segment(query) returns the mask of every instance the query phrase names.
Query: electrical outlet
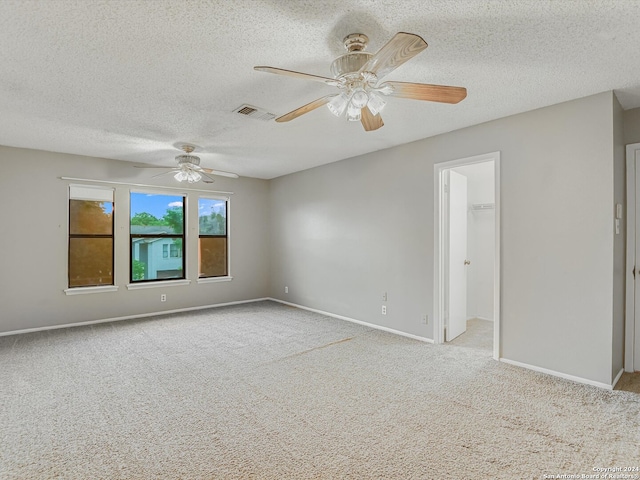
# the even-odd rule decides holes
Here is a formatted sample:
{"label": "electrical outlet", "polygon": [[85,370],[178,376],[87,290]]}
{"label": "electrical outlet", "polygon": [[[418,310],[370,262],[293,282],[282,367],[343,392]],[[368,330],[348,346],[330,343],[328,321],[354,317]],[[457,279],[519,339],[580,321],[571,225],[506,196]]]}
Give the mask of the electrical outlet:
{"label": "electrical outlet", "polygon": [[382,296],[382,300],[386,302],[388,298],[387,296],[387,292],[383,292]]}
{"label": "electrical outlet", "polygon": [[288,286],[285,286],[284,293],[287,294],[288,294]]}
{"label": "electrical outlet", "polygon": [[387,313],[387,309],[386,305],[383,305],[381,311],[382,315],[386,315]]}
{"label": "electrical outlet", "polygon": [[428,325],[428,316],[426,313],[424,316],[423,314],[422,320],[423,324]]}
{"label": "electrical outlet", "polygon": [[160,299],[161,302],[166,302],[167,296],[166,298],[166,294],[161,294]]}

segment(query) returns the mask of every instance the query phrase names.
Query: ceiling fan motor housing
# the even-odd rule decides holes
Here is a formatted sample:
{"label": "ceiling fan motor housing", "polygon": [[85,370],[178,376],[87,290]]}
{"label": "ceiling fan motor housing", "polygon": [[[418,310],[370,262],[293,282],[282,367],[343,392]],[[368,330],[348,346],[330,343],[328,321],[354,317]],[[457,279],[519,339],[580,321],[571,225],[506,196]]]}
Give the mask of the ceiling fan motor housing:
{"label": "ceiling fan motor housing", "polygon": [[186,164],[189,165],[199,165],[200,163],[200,158],[194,155],[191,155],[187,154],[185,155],[180,155],[176,157],[175,156],[177,163],[181,166]]}
{"label": "ceiling fan motor housing", "polygon": [[331,65],[331,71],[335,78],[339,77],[346,74],[358,72],[362,66],[366,64],[373,54],[366,52],[359,51],[345,54],[333,61]]}

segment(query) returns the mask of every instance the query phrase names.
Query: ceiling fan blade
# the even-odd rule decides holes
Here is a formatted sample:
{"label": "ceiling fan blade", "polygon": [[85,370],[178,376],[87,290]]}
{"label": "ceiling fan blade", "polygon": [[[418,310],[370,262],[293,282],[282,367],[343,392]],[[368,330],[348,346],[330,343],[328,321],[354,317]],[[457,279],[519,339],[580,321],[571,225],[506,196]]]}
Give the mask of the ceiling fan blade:
{"label": "ceiling fan blade", "polygon": [[202,175],[203,178],[202,179],[204,183],[214,183],[215,181],[213,178],[203,171],[200,171],[202,172],[198,172]]}
{"label": "ceiling fan blade", "polygon": [[160,173],[152,176],[151,178],[155,178],[160,176],[165,175],[179,171],[174,169],[169,171]]}
{"label": "ceiling fan blade", "polygon": [[324,83],[333,86],[337,86],[339,82],[331,78],[308,74],[289,70],[266,66],[255,66],[254,70],[270,73],[282,75],[314,81]]}
{"label": "ceiling fan blade", "polygon": [[236,174],[231,172],[222,171],[201,167],[199,169],[200,172],[204,172],[209,174],[227,177],[232,178],[238,178],[240,177]]}
{"label": "ceiling fan blade", "polygon": [[161,169],[159,168],[166,169],[174,169],[175,167],[157,166],[142,166],[134,165],[134,168],[149,169]]}
{"label": "ceiling fan blade", "polygon": [[432,101],[446,103],[455,104],[466,98],[467,94],[466,88],[453,86],[435,85],[415,83],[389,81],[391,82],[385,82],[379,87],[391,86],[394,90],[387,95],[391,96],[419,100]]}
{"label": "ceiling fan blade", "polygon": [[361,109],[361,122],[366,132],[367,131],[373,131],[381,128],[384,124],[381,117],[379,113],[374,116],[371,112],[367,106]]}
{"label": "ceiling fan blade", "polygon": [[368,71],[376,74],[379,79],[385,76],[428,47],[428,45],[420,36],[413,34],[403,32],[399,32],[375,54],[371,57],[368,61],[360,70],[360,72]]}
{"label": "ceiling fan blade", "polygon": [[307,113],[324,105],[330,101],[334,97],[338,95],[334,94],[325,96],[311,102],[288,113],[280,117],[276,118],[276,122],[287,122]]}

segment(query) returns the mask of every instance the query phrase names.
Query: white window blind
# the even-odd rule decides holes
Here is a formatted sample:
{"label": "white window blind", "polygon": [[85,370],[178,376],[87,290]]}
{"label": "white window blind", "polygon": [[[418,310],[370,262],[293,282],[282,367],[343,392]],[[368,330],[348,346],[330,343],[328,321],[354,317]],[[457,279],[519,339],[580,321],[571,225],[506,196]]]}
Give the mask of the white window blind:
{"label": "white window blind", "polygon": [[81,200],[105,202],[113,202],[114,194],[113,188],[108,188],[95,186],[79,185],[69,185],[70,199],[77,200]]}

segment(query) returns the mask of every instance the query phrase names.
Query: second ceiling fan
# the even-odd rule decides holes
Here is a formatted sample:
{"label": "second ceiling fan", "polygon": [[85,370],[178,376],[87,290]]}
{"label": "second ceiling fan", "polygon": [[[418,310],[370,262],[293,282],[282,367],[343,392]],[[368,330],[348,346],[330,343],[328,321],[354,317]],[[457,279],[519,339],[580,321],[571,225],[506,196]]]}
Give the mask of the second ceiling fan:
{"label": "second ceiling fan", "polygon": [[337,58],[331,65],[332,78],[314,75],[267,66],[255,66],[255,70],[315,81],[338,87],[340,93],[324,96],[277,118],[276,122],[287,122],[327,104],[330,112],[339,117],[345,114],[349,121],[360,121],[366,131],[376,130],[384,125],[380,113],[386,103],[382,97],[387,96],[454,104],[464,99],[467,93],[465,88],[461,87],[391,81],[380,83],[378,81],[428,47],[427,43],[418,35],[403,32],[399,32],[375,54],[364,51],[368,42],[368,37],[363,34],[352,34],[345,37],[344,44],[348,53]]}
{"label": "second ceiling fan", "polygon": [[206,168],[200,166],[200,157],[192,154],[196,147],[189,144],[183,144],[180,148],[185,153],[175,157],[177,165],[172,167],[156,166],[135,166],[135,168],[158,169],[163,169],[168,170],[153,176],[152,178],[171,173],[173,173],[176,180],[182,182],[194,183],[201,180],[205,183],[213,183],[214,179],[210,175],[214,175],[233,178],[238,178],[238,175],[234,173]]}

